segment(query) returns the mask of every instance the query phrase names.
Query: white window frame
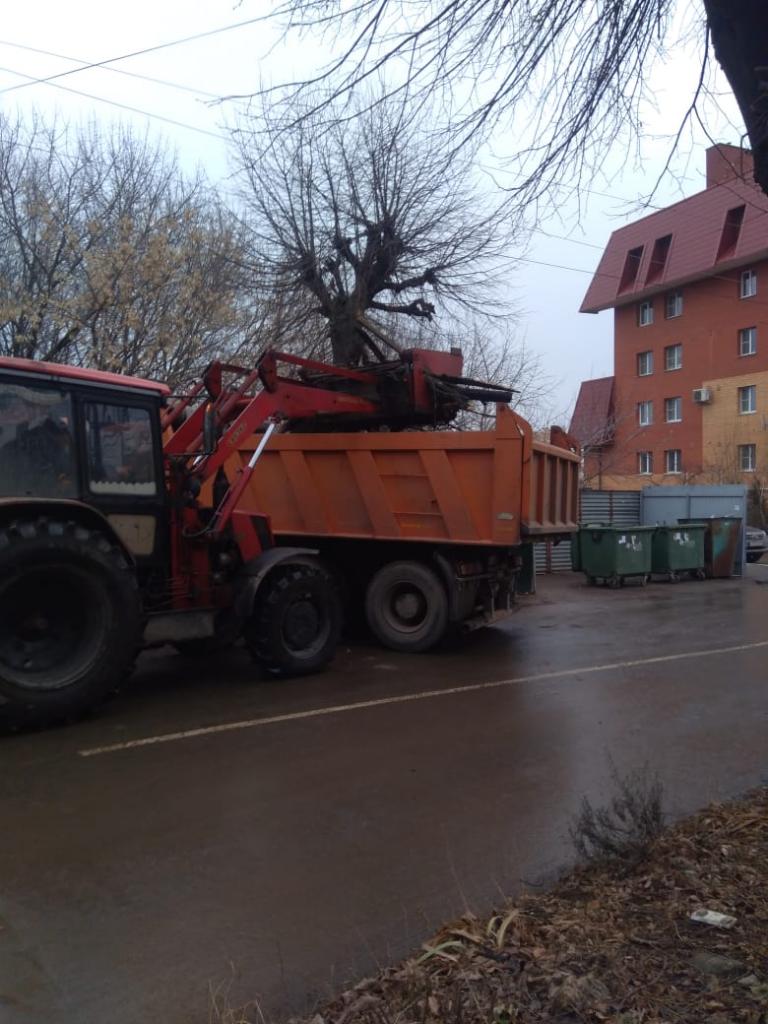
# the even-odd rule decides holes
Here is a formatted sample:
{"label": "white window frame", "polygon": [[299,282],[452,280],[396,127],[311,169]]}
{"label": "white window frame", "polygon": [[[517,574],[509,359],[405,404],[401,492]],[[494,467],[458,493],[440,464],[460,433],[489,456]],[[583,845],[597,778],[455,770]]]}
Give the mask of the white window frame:
{"label": "white window frame", "polygon": [[650,451],[638,451],[638,471],[639,475],[653,475],[653,453]]}
{"label": "white window frame", "polygon": [[665,319],[672,319],[680,317],[683,312],[683,293],[679,289],[666,294],[665,299]]}
{"label": "white window frame", "polygon": [[[743,357],[755,355],[757,351],[757,329],[755,325],[750,327],[740,328],[738,333],[739,343],[739,356]],[[749,338],[748,346],[745,350],[744,340]]]}
{"label": "white window frame", "polygon": [[[637,410],[638,414],[638,425],[641,427],[651,426],[653,423],[653,404],[652,400],[638,402]],[[644,418],[644,413],[647,413],[647,418]]]}
{"label": "white window frame", "polygon": [[[756,468],[756,443],[738,445],[738,452],[740,472],[755,472]],[[750,464],[745,465],[744,455],[748,454],[747,462]]]}
{"label": "white window frame", "polygon": [[[678,449],[665,450],[665,473],[673,475],[682,474],[682,451]],[[674,461],[677,468],[670,468],[670,463]],[[673,460],[669,457],[675,456],[674,460]]]}
{"label": "white window frame", "polygon": [[[652,375],[654,367],[653,350],[646,350],[637,354],[637,375],[643,377]],[[643,357],[647,357],[647,364],[649,368],[645,372],[641,368],[641,361]]]}
{"label": "white window frame", "polygon": [[652,325],[654,321],[653,316],[653,303],[649,299],[640,303],[638,307],[638,311],[637,315],[638,319],[638,326],[642,327]]}
{"label": "white window frame", "polygon": [[[682,422],[682,397],[678,396],[665,399],[665,422],[670,423],[677,423]],[[669,416],[670,407],[670,403],[676,403],[677,415],[672,417]]]}
{"label": "white window frame", "polygon": [[[664,362],[665,372],[673,372],[682,369],[683,363],[683,348],[682,343],[676,343],[665,347],[664,352]],[[670,353],[675,352],[679,357],[679,361],[674,365],[669,365],[670,361]]]}
{"label": "white window frame", "polygon": [[745,299],[753,297],[757,294],[757,275],[755,271],[750,269],[741,272],[740,279],[740,290],[739,294],[741,299]]}
{"label": "white window frame", "polygon": [[[738,388],[738,395],[739,415],[745,415],[755,414],[757,410],[756,393],[756,385],[749,385]],[[748,395],[751,400],[746,402],[744,400]]]}

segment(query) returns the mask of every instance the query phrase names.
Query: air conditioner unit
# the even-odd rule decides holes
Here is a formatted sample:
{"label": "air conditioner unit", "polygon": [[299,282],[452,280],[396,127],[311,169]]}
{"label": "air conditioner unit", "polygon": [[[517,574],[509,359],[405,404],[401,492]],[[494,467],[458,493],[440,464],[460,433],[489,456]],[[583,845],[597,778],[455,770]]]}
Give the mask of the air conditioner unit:
{"label": "air conditioner unit", "polygon": [[697,404],[707,404],[711,402],[712,398],[711,390],[707,388],[693,389],[693,401]]}

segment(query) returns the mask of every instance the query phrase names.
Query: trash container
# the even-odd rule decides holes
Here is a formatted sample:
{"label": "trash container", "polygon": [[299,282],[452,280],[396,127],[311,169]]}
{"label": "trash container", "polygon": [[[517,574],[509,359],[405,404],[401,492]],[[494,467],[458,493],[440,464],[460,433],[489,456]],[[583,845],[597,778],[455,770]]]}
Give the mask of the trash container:
{"label": "trash container", "polygon": [[581,526],[578,536],[578,557],[581,569],[591,585],[602,579],[610,587],[617,587],[628,578],[637,578],[642,585],[648,582],[651,570],[652,542],[654,527],[643,527],[609,526],[602,524],[586,524]]}
{"label": "trash container", "polygon": [[671,582],[677,582],[684,573],[700,580],[706,578],[705,565],[705,536],[708,528],[702,524],[679,524],[675,526],[657,526],[653,535],[652,548],[652,573],[666,575]]}
{"label": "trash container", "polygon": [[703,517],[679,519],[678,523],[686,525],[704,525],[706,529],[704,539],[706,575],[711,578],[728,578],[732,576],[740,539],[743,522],[740,517]]}

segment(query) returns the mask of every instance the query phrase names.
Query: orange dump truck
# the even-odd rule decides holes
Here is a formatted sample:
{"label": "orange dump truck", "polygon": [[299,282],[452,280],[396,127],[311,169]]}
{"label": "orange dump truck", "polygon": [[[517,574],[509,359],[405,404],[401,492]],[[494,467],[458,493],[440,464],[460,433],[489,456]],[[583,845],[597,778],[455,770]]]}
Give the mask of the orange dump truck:
{"label": "orange dump truck", "polygon": [[[512,611],[515,594],[533,590],[533,543],[537,540],[566,538],[577,529],[578,461],[561,432],[553,431],[554,445],[534,441],[529,424],[505,405],[498,405],[494,431],[416,430],[386,432],[274,434],[262,452],[241,501],[242,510],[268,514],[277,543],[312,548],[336,573],[349,618],[363,612],[371,631],[385,646],[402,651],[424,651],[435,645],[452,625],[470,629],[496,620]],[[258,434],[238,442],[238,451],[224,466],[231,484],[251,459],[260,439]]]}

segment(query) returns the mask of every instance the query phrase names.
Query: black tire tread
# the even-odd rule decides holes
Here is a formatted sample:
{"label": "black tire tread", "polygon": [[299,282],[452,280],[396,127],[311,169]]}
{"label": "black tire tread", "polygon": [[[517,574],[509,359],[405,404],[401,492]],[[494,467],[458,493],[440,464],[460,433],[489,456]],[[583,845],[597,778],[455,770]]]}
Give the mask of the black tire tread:
{"label": "black tire tread", "polygon": [[141,604],[137,579],[133,567],[121,548],[101,532],[89,528],[73,520],[62,520],[38,516],[34,518],[16,518],[0,526],[0,560],[11,549],[19,545],[45,543],[46,537],[51,551],[64,547],[70,554],[81,546],[92,552],[99,552],[95,560],[108,572],[113,573],[118,586],[125,589],[128,607],[134,615],[124,622],[125,643],[110,649],[110,664],[104,685],[94,688],[87,700],[74,700],[69,706],[57,699],[42,702],[9,698],[0,691],[0,722],[9,728],[36,727],[73,721],[115,695],[131,674],[140,646]]}
{"label": "black tire tread", "polygon": [[[319,565],[299,562],[275,567],[263,585],[266,589],[263,594],[258,595],[254,612],[245,634],[246,643],[253,658],[271,673],[277,675],[296,675],[313,673],[321,670],[332,658],[325,658],[320,666],[311,665],[304,669],[287,669],[280,650],[276,648],[270,634],[269,623],[285,592],[298,580],[310,578],[322,579],[328,586],[331,599],[339,602],[333,575]],[[333,644],[335,649],[340,631],[341,621],[340,607],[335,612],[338,621]]]}
{"label": "black tire tread", "polygon": [[[369,627],[379,642],[384,646],[395,651],[409,653],[423,653],[437,646],[445,636],[449,624],[448,597],[442,582],[436,572],[430,567],[419,562],[402,561],[398,560],[386,564],[374,575],[369,584],[365,599],[366,616]],[[431,621],[422,636],[397,635],[392,631],[387,623],[382,621],[378,611],[377,589],[388,575],[400,572],[415,573],[415,582],[422,582],[427,589],[431,589],[434,600],[431,606]]]}

